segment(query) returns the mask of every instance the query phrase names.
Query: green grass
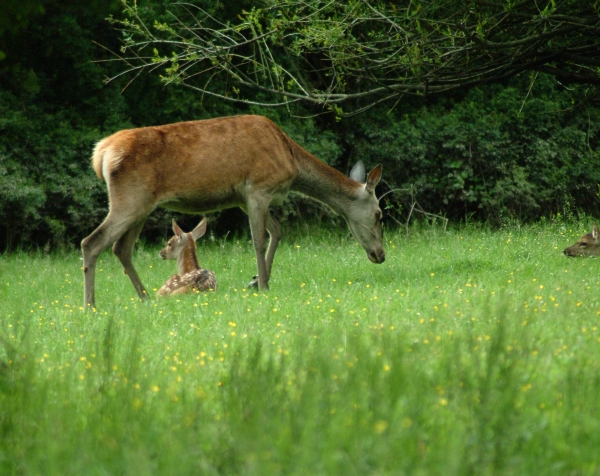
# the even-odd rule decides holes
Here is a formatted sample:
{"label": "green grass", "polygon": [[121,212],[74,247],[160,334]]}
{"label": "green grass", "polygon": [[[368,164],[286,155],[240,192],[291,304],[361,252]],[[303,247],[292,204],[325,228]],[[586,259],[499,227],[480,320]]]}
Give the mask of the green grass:
{"label": "green grass", "polygon": [[[174,474],[316,475],[459,474],[600,474],[600,262],[596,259],[568,259],[559,252],[587,230],[580,226],[547,225],[494,231],[472,227],[449,231],[423,229],[410,235],[386,235],[387,261],[373,266],[356,243],[341,234],[284,239],[277,254],[269,294],[257,293],[243,288],[256,270],[249,241],[199,242],[199,262],[216,272],[219,292],[140,303],[113,255],[102,254],[96,286],[98,310],[82,312],[82,277],[79,253],[1,255],[0,261],[0,474],[55,475]],[[141,248],[134,261],[148,289],[158,288],[175,270],[175,263],[160,260],[157,249]]]}

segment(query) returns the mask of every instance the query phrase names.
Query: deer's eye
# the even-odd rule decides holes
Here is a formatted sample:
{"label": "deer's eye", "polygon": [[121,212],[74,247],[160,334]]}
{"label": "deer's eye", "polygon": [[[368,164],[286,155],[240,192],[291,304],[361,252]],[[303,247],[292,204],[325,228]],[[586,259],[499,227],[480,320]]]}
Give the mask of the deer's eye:
{"label": "deer's eye", "polygon": [[580,246],[584,247],[588,245],[587,244],[586,242],[581,242]]}

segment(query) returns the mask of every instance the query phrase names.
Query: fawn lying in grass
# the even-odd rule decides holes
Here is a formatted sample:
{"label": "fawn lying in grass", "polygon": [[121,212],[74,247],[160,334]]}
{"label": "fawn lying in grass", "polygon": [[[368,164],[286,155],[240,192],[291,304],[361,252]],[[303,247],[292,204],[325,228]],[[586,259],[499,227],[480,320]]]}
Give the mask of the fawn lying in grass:
{"label": "fawn lying in grass", "polygon": [[563,250],[563,254],[571,257],[582,256],[596,256],[600,255],[600,231],[595,223],[591,233],[588,233],[582,236],[577,242]]}
{"label": "fawn lying in grass", "polygon": [[173,219],[173,230],[175,234],[168,242],[166,247],[160,251],[160,257],[164,259],[176,259],[178,266],[178,274],[172,276],[157,292],[157,296],[167,296],[187,293],[191,291],[203,291],[216,290],[217,284],[215,276],[213,272],[200,267],[197,256],[195,241],[205,234],[207,221],[205,217],[192,232],[184,233]]}

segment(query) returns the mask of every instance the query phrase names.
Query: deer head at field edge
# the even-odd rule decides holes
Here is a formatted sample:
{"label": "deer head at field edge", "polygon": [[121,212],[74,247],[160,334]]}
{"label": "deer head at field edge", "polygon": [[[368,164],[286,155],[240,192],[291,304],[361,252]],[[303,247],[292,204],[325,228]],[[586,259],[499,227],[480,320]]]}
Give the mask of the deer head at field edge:
{"label": "deer head at field edge", "polygon": [[597,256],[600,255],[600,231],[595,223],[592,232],[584,235],[575,243],[563,250],[563,254],[570,257]]}

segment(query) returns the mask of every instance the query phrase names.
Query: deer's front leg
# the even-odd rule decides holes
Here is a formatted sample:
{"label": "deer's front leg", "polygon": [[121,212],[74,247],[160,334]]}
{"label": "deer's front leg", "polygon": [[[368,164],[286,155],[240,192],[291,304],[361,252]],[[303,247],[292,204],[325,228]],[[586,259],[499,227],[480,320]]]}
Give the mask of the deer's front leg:
{"label": "deer's front leg", "polygon": [[257,280],[259,290],[269,290],[268,284],[269,276],[265,257],[266,247],[266,226],[268,211],[268,202],[266,203],[262,200],[250,200],[248,204],[248,212],[253,244],[255,249],[258,275]]}
{"label": "deer's front leg", "polygon": [[270,280],[271,271],[275,253],[279,242],[280,242],[282,234],[280,225],[276,219],[269,213],[267,218],[266,225],[267,230],[269,233],[269,244],[266,257],[266,261],[267,281]]}

